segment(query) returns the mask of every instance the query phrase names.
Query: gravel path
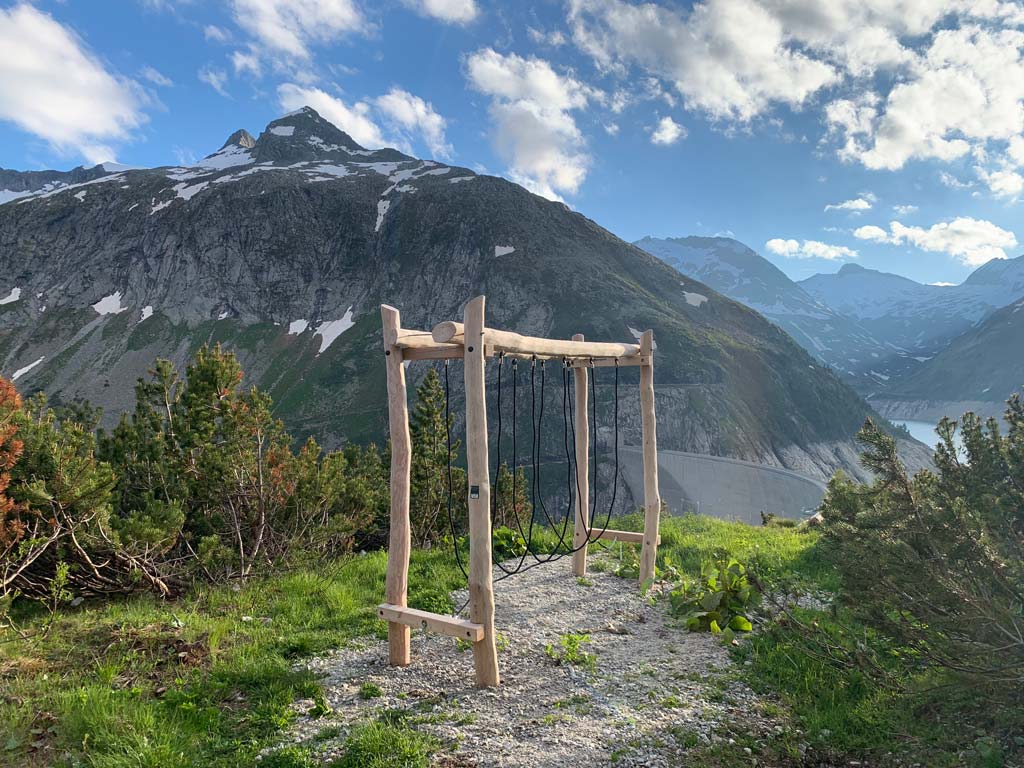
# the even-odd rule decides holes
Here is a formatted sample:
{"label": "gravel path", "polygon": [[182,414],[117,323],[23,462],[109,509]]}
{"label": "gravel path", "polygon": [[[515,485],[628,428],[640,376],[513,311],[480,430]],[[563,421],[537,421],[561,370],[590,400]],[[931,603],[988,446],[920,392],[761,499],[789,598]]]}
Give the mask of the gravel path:
{"label": "gravel path", "polygon": [[[435,757],[435,765],[524,767],[545,766],[677,766],[686,749],[718,741],[719,725],[756,718],[756,695],[740,683],[728,681],[729,654],[716,639],[672,625],[663,602],[653,604],[640,595],[635,581],[595,572],[581,583],[572,575],[569,557],[519,574],[495,585],[502,685],[495,689],[475,689],[471,650],[458,648],[455,639],[413,631],[412,664],[407,668],[387,667],[387,643],[374,639],[361,647],[343,649],[308,663],[322,680],[333,715],[329,718],[298,717],[289,740],[312,745],[326,761],[339,755],[347,727],[391,709],[406,710],[414,727],[437,737],[448,748]],[[596,657],[594,665],[561,663],[546,652],[549,644],[560,650],[560,637],[568,633],[590,635],[582,650]],[[363,699],[359,689],[367,682],[379,686],[382,696]],[[331,725],[342,727],[334,738],[315,738]],[[760,719],[753,730],[769,731],[773,724]],[[313,702],[296,702],[298,712],[308,712]],[[464,593],[455,595],[457,606],[465,601]]]}

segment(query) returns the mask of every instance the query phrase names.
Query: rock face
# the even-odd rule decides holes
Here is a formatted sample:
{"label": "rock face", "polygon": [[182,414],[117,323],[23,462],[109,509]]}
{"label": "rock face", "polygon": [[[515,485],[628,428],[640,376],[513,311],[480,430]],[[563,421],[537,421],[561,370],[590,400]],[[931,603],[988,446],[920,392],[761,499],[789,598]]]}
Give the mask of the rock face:
{"label": "rock face", "polygon": [[[158,355],[183,364],[200,344],[220,341],[237,352],[251,382],[271,391],[284,422],[299,436],[315,434],[327,444],[384,439],[386,418],[378,304],[399,306],[404,326],[428,328],[439,320],[459,318],[465,299],[487,293],[489,324],[526,333],[567,338],[578,331],[593,339],[628,340],[649,326],[656,332],[659,440],[662,447],[744,458],[826,475],[840,467],[854,471],[852,436],[871,410],[858,396],[764,318],[614,236],[562,204],[542,199],[505,180],[407,156],[393,149],[367,151],[308,107],[270,123],[256,141],[242,130],[197,166],[113,171],[100,166],[82,181],[67,179],[0,206],[0,370],[24,391],[43,390],[59,402],[84,398],[103,408],[107,425],[133,404],[133,384]],[[640,434],[634,372],[622,371],[622,439],[635,444]],[[602,403],[611,395],[606,373],[600,387]],[[414,384],[427,366],[409,368]]]}

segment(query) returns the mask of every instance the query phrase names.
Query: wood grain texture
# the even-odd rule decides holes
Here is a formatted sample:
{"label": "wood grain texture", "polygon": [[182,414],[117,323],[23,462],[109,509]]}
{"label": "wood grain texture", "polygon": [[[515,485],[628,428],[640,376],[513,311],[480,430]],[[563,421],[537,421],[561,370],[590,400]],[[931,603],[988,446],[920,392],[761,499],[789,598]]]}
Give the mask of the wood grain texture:
{"label": "wood grain texture", "polygon": [[[409,512],[411,456],[411,440],[409,428],[406,379],[401,350],[387,342],[397,338],[401,330],[399,310],[383,304],[381,308],[387,381],[391,449],[390,486],[390,525],[385,597],[388,603],[400,607],[407,606],[408,573],[411,543]],[[388,622],[389,663],[394,666],[407,666],[410,662],[410,628],[405,624]]]}
{"label": "wood grain texture", "polygon": [[488,445],[485,382],[485,358],[482,344],[485,318],[485,297],[479,296],[469,302],[464,309],[465,343],[464,371],[465,381],[467,469],[469,492],[468,506],[470,546],[469,589],[471,621],[483,626],[485,636],[473,645],[476,684],[481,687],[498,685],[500,681],[495,638],[493,593]]}

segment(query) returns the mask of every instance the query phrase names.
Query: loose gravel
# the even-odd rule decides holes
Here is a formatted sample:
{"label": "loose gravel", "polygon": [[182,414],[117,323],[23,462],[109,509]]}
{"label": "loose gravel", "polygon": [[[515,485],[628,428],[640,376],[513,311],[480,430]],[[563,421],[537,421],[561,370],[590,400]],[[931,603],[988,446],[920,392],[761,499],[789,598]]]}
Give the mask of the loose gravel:
{"label": "loose gravel", "polygon": [[[474,688],[472,652],[451,638],[413,631],[411,666],[402,669],[387,666],[387,643],[375,639],[308,661],[309,668],[321,678],[332,713],[329,717],[309,717],[312,701],[296,701],[297,718],[289,734],[289,742],[308,744],[325,763],[341,754],[348,727],[398,709],[412,726],[437,738],[445,746],[434,758],[434,765],[516,767],[617,765],[658,767],[678,764],[686,750],[719,740],[720,725],[745,721],[761,733],[780,726],[759,717],[756,695],[728,674],[731,663],[726,649],[711,635],[690,633],[670,619],[664,602],[642,596],[635,581],[603,572],[578,580],[572,575],[569,557],[502,580],[495,588],[501,686],[491,689]],[[581,649],[594,657],[593,663],[572,664],[560,659],[560,638],[568,634],[589,636]],[[381,695],[364,699],[367,685],[378,686]],[[464,592],[454,595],[457,606],[466,602]],[[336,733],[324,739],[325,729],[333,726]]]}

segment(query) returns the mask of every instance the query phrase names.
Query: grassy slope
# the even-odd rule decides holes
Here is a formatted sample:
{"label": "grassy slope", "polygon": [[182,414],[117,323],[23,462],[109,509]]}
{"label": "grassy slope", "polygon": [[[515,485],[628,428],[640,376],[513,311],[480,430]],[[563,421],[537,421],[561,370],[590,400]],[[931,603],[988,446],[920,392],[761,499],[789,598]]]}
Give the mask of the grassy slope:
{"label": "grassy slope", "polygon": [[[0,635],[0,765],[86,765],[98,768],[190,766],[209,768],[250,765],[261,748],[272,745],[289,718],[289,704],[296,698],[317,698],[319,686],[309,673],[294,670],[295,660],[368,636],[385,637],[372,609],[381,600],[386,555],[377,552],[314,570],[301,570],[237,588],[207,588],[173,604],[146,597],[65,611],[44,635],[45,615],[22,616],[22,628],[33,634],[27,641]],[[950,756],[935,727],[916,723],[917,712],[868,687],[852,672],[838,673],[817,662],[795,637],[782,630],[753,637],[735,652],[751,664],[738,666],[739,673],[757,690],[778,696],[818,754],[884,754],[911,738],[915,749],[932,741],[926,764],[943,764]],[[771,581],[794,575],[817,588],[834,588],[834,577],[816,549],[816,535],[775,528],[757,528],[705,518],[687,517],[665,521],[661,555],[683,571],[698,572],[701,563],[727,552],[750,563]],[[373,755],[409,754],[406,765],[424,765],[430,745],[412,731],[386,723],[371,723],[350,736],[348,765],[373,765]],[[415,552],[410,577],[411,604],[430,610],[452,610],[448,595],[462,580],[448,553]],[[734,743],[693,757],[705,765],[751,764],[741,738]],[[308,766],[306,751],[294,746],[265,759],[261,765]],[[772,745],[774,759],[783,760],[787,750]],[[639,519],[624,520],[623,527],[638,527]]]}

